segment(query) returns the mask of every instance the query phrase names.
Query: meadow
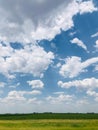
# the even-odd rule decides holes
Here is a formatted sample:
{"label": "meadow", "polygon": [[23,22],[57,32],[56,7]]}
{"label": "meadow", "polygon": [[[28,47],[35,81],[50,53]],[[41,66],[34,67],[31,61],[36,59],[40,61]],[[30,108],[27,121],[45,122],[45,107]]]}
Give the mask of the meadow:
{"label": "meadow", "polygon": [[46,113],[40,114],[36,113],[38,114],[13,114],[15,115],[8,114],[4,115],[0,115],[0,130],[97,130],[98,128],[98,114],[70,114],[58,113],[51,114],[53,113]]}

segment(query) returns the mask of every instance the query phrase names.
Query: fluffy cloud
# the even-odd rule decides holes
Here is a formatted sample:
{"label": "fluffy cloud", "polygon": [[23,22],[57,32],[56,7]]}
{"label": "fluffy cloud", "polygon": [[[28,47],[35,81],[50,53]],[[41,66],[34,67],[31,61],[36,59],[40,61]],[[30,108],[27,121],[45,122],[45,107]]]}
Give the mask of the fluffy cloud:
{"label": "fluffy cloud", "polygon": [[93,1],[91,0],[83,2],[78,2],[75,0],[35,0],[37,1],[31,0],[27,1],[21,0],[14,1],[12,0],[8,0],[5,2],[4,0],[0,0],[0,39],[5,41],[14,42],[18,41],[19,42],[32,42],[32,40],[50,39],[54,38],[56,34],[60,33],[61,28],[62,29],[66,31],[67,30],[74,26],[72,17],[78,13],[82,14],[88,12],[92,13],[92,12],[97,10],[94,6]]}
{"label": "fluffy cloud", "polygon": [[33,80],[31,81],[27,81],[27,82],[33,89],[36,88],[37,89],[38,88],[42,89],[44,86],[43,82],[40,80]]}
{"label": "fluffy cloud", "polygon": [[93,97],[95,101],[97,101],[98,103],[98,92],[97,94],[96,90],[98,87],[98,79],[97,79],[93,77],[94,78],[89,78],[81,80],[75,80],[67,82],[58,81],[60,82],[58,82],[58,86],[62,88],[68,89],[72,87],[75,87],[80,90],[85,90],[85,92],[87,95],[85,100],[81,99],[83,100],[77,100],[77,105],[87,104],[90,102],[86,100],[88,97],[89,96]]}
{"label": "fluffy cloud", "polygon": [[93,11],[97,11],[98,9],[94,7],[94,4],[93,6],[92,0],[88,1],[80,2],[79,10],[80,14],[86,13],[90,12],[91,14]]}
{"label": "fluffy cloud", "polygon": [[95,97],[94,98],[94,100],[98,102],[98,93],[96,91],[88,90],[87,93],[87,95]]}
{"label": "fluffy cloud", "polygon": [[66,78],[68,77],[71,78],[77,77],[79,74],[86,71],[85,69],[87,69],[87,67],[88,67],[94,64],[94,63],[98,63],[98,57],[92,58],[87,60],[83,62],[82,62],[80,57],[72,56],[73,57],[66,58],[65,62],[66,63],[62,65],[59,72],[60,74],[61,75]]}
{"label": "fluffy cloud", "polygon": [[74,96],[70,95],[61,94],[58,96],[54,96],[56,97],[50,96],[46,98],[48,102],[49,101],[51,102],[49,103],[56,104],[64,102],[68,102],[72,101],[73,97]]}
{"label": "fluffy cloud", "polygon": [[[24,46],[24,49],[19,50],[15,50],[11,51],[9,51],[13,49],[9,49],[10,47],[8,46],[4,47],[0,47],[3,48],[3,52],[4,52],[0,58],[0,62],[2,65],[0,68],[0,73],[1,73],[7,77],[11,78],[12,76],[13,78],[13,74],[17,72],[20,73],[27,73],[31,74],[36,77],[37,76],[41,77],[43,76],[43,72],[47,70],[48,66],[52,63],[52,61],[54,58],[54,54],[51,52],[47,52],[41,47],[37,45],[28,45]],[[6,56],[6,60],[5,58]]]}
{"label": "fluffy cloud", "polygon": [[11,56],[12,52],[13,52],[13,50],[9,45],[7,46],[3,46],[0,42],[0,57],[2,57]]}
{"label": "fluffy cloud", "polygon": [[32,90],[34,91],[11,91],[9,92],[7,97],[2,98],[0,101],[3,103],[9,103],[22,102],[22,103],[28,101],[28,99],[24,96],[27,95],[36,95],[41,94],[41,92],[37,90]]}
{"label": "fluffy cloud", "polygon": [[74,87],[82,89],[82,88],[87,89],[93,89],[98,88],[98,79],[94,78],[86,78],[88,79],[79,80],[75,80],[68,82],[64,82],[64,83],[61,81],[58,82],[58,86],[60,86],[62,88],[69,88]]}
{"label": "fluffy cloud", "polygon": [[25,95],[34,95],[41,94],[41,92],[37,90],[32,90],[34,91],[11,91],[8,93],[8,97],[21,97],[22,96],[23,97]]}
{"label": "fluffy cloud", "polygon": [[73,38],[75,39],[71,40],[71,43],[74,44],[75,44],[81,47],[85,50],[87,51],[87,47],[86,46],[82,41],[77,38]]}

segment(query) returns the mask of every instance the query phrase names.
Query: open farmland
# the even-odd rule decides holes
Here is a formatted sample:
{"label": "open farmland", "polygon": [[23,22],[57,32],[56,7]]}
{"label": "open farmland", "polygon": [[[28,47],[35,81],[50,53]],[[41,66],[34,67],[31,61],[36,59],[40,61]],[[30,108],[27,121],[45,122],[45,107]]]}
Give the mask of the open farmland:
{"label": "open farmland", "polygon": [[[45,113],[43,114],[27,114],[11,115],[0,115],[0,130],[97,130],[98,128],[98,114],[53,114]],[[46,117],[47,115],[47,119]]]}
{"label": "open farmland", "polygon": [[98,120],[54,120],[50,119],[52,120],[48,120],[44,119],[46,120],[13,120],[15,121],[9,120],[11,121],[7,120],[0,121],[0,130],[97,130],[98,128]]}

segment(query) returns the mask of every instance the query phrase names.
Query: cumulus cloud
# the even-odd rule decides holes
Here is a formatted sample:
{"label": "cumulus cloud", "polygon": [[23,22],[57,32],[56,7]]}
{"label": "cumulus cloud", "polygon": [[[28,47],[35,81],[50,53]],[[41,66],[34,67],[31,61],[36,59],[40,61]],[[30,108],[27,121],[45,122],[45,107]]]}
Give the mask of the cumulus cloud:
{"label": "cumulus cloud", "polygon": [[28,99],[24,96],[27,95],[37,95],[41,94],[41,92],[37,90],[32,90],[34,91],[10,91],[7,96],[1,99],[1,102],[4,103],[10,103],[23,102],[21,103],[28,101]]}
{"label": "cumulus cloud", "polygon": [[90,12],[91,14],[93,11],[97,11],[98,9],[94,7],[94,4],[93,6],[92,0],[88,1],[80,2],[79,10],[80,14],[86,13]]}
{"label": "cumulus cloud", "polygon": [[74,26],[73,20],[72,17],[78,13],[82,14],[88,12],[92,13],[92,12],[97,10],[92,0],[87,1],[83,2],[78,2],[75,0],[35,0],[37,1],[31,0],[26,1],[24,0],[19,0],[15,1],[11,0],[7,0],[6,3],[4,0],[0,0],[0,39],[3,40],[11,42],[24,42],[29,43],[27,42],[32,42],[32,40],[36,40],[49,39],[47,40],[54,38],[56,34],[60,33],[61,28],[62,29],[66,31],[67,30]]}
{"label": "cumulus cloud", "polygon": [[0,58],[0,62],[2,65],[0,68],[0,73],[9,78],[13,77],[14,73],[27,73],[31,74],[36,77],[36,76],[41,77],[43,76],[44,71],[46,71],[47,70],[49,65],[51,64],[53,59],[54,59],[54,54],[51,52],[47,52],[41,47],[37,45],[26,45],[28,46],[24,46],[24,48],[20,50],[13,50],[8,48],[12,48],[8,46],[4,47],[0,47],[3,48],[3,52],[4,52]]}
{"label": "cumulus cloud", "polygon": [[87,93],[87,95],[95,97],[94,98],[94,100],[98,102],[98,93],[97,92],[92,90],[88,90]]}
{"label": "cumulus cloud", "polygon": [[65,59],[65,64],[62,65],[59,72],[60,74],[61,75],[66,78],[68,77],[71,78],[77,77],[80,73],[87,71],[86,69],[88,69],[86,68],[96,63],[98,63],[98,57],[90,58],[92,59],[88,59],[85,61],[83,63],[80,57],[73,56]]}
{"label": "cumulus cloud", "polygon": [[31,81],[27,81],[27,82],[33,89],[36,88],[37,89],[38,88],[42,89],[44,87],[44,83],[40,80],[33,80]]}
{"label": "cumulus cloud", "polygon": [[7,46],[3,46],[0,42],[0,57],[2,57],[11,56],[12,52],[13,52],[13,50],[9,45]]}
{"label": "cumulus cloud", "polygon": [[97,79],[93,77],[92,78],[88,78],[81,80],[75,80],[67,82],[58,81],[60,82],[58,82],[58,86],[60,86],[62,88],[67,88],[65,89],[69,88],[74,87],[82,89],[93,89],[98,88],[98,79]]}
{"label": "cumulus cloud", "polygon": [[72,101],[73,97],[74,96],[70,95],[61,94],[57,96],[50,96],[46,98],[46,100],[53,104],[56,104],[64,102],[68,102]]}
{"label": "cumulus cloud", "polygon": [[76,38],[75,37],[72,41],[71,39],[71,43],[74,44],[78,45],[79,46],[85,50],[87,51],[87,47],[86,46],[80,39]]}

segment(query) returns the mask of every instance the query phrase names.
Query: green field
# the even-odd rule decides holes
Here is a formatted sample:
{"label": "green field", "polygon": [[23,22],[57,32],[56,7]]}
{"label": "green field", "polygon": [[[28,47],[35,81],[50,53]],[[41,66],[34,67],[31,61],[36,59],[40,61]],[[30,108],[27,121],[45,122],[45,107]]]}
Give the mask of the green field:
{"label": "green field", "polygon": [[98,130],[98,120],[54,120],[50,119],[52,120],[13,120],[15,121],[10,120],[6,120],[0,121],[0,130]]}
{"label": "green field", "polygon": [[4,115],[0,115],[0,130],[98,130],[98,114],[50,114],[44,113],[46,114],[29,114],[9,115],[11,114]]}

